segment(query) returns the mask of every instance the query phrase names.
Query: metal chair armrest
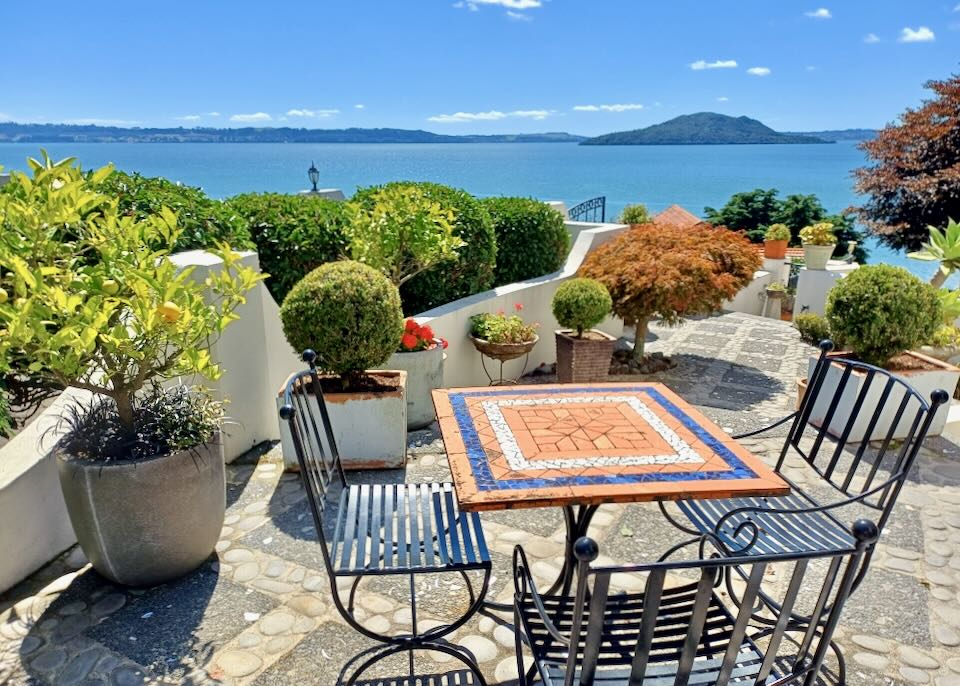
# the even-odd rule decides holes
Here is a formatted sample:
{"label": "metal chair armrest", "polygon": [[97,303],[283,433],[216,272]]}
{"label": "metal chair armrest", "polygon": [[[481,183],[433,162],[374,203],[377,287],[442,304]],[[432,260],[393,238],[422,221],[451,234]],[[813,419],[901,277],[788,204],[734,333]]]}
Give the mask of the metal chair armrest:
{"label": "metal chair armrest", "polygon": [[519,613],[519,606],[524,597],[529,595],[547,631],[560,643],[569,647],[570,643],[570,638],[562,634],[557,628],[548,613],[532,576],[526,555],[521,545],[517,544],[514,549],[513,556],[513,572],[515,592],[515,605]]}

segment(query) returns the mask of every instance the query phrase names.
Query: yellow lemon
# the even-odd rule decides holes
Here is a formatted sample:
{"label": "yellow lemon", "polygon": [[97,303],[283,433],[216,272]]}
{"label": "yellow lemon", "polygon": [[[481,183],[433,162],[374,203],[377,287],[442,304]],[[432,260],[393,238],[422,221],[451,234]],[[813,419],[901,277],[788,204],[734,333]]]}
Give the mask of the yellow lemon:
{"label": "yellow lemon", "polygon": [[180,317],[182,312],[180,307],[171,301],[167,301],[157,308],[159,313],[167,322],[176,322]]}
{"label": "yellow lemon", "polygon": [[119,285],[116,281],[111,279],[103,280],[102,288],[105,293],[110,296],[116,295],[119,290]]}
{"label": "yellow lemon", "polygon": [[0,304],[6,303],[8,301],[9,297],[8,293],[5,289],[1,288],[0,289]]}

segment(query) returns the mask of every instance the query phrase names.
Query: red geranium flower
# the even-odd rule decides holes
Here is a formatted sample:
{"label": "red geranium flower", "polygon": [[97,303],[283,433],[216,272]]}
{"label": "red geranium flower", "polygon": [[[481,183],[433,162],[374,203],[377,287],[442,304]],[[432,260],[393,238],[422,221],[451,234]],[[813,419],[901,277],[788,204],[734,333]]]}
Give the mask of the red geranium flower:
{"label": "red geranium flower", "polygon": [[409,334],[416,334],[420,327],[414,319],[407,319],[405,323],[405,332]]}
{"label": "red geranium flower", "polygon": [[425,325],[420,328],[419,334],[418,334],[420,338],[425,340],[428,342],[432,342],[434,338],[434,333],[429,325]]}
{"label": "red geranium flower", "polygon": [[447,349],[449,344],[447,340],[441,337],[440,341],[443,349]]}
{"label": "red geranium flower", "polygon": [[401,341],[401,345],[405,348],[409,350],[414,350],[417,346],[419,342],[418,338],[414,335],[410,333],[403,334]]}
{"label": "red geranium flower", "polygon": [[520,312],[523,308],[523,307],[522,303],[515,303],[514,307],[516,311]]}

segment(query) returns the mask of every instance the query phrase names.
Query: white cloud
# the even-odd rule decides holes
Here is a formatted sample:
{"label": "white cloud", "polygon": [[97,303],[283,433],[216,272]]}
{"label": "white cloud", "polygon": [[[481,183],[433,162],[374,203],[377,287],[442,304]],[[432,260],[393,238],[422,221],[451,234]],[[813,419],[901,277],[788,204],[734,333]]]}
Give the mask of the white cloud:
{"label": "white cloud", "polygon": [[752,67],[747,69],[747,73],[751,75],[763,77],[771,74],[771,69],[767,67]]}
{"label": "white cloud", "polygon": [[202,117],[199,115],[183,115],[185,116],[180,116],[173,118],[179,121],[190,122],[199,121]]}
{"label": "white cloud", "polygon": [[960,4],[957,4],[953,9],[954,12],[960,12]]}
{"label": "white cloud", "polygon": [[135,120],[129,120],[105,118],[97,118],[88,118],[66,119],[61,122],[65,124],[82,125],[113,126],[132,126],[142,123]]}
{"label": "white cloud", "polygon": [[735,60],[717,60],[712,62],[708,62],[704,60],[699,60],[690,64],[690,68],[694,70],[720,69],[735,68],[739,65]]}
{"label": "white cloud", "polygon": [[729,97],[725,96],[720,96],[716,98],[717,102],[727,102],[729,101]]}
{"label": "white cloud", "polygon": [[460,9],[464,8],[468,9],[473,12],[479,11],[479,7],[475,3],[471,2],[465,2],[461,1],[453,4],[453,7]]}
{"label": "white cloud", "polygon": [[328,118],[340,113],[340,110],[336,109],[323,109],[319,110],[301,109],[291,109],[286,112],[286,117],[317,118]]}
{"label": "white cloud", "polygon": [[863,37],[863,42],[869,44],[875,44],[881,41],[880,37],[876,34],[871,32],[867,34]]}
{"label": "white cloud", "polygon": [[555,112],[548,110],[518,110],[507,112],[492,110],[485,112],[457,112],[453,114],[442,114],[429,117],[428,121],[439,123],[456,123],[486,121],[496,121],[508,118],[531,118],[537,120],[543,120]]}
{"label": "white cloud", "polygon": [[511,19],[517,21],[524,21],[528,22],[534,20],[531,16],[523,13],[510,10],[506,10],[506,16]]}
{"label": "white cloud", "polygon": [[354,108],[358,110],[362,110],[365,109],[365,105],[363,104],[359,104],[359,103],[354,105]]}
{"label": "white cloud", "polygon": [[271,121],[272,117],[268,114],[263,112],[256,112],[258,113],[246,114],[235,114],[230,117],[230,121],[244,123],[251,123]]}
{"label": "white cloud", "polygon": [[902,29],[898,42],[904,43],[925,42],[933,42],[935,39],[935,34],[931,29],[925,26],[921,26],[916,29],[906,27]]}
{"label": "white cloud", "polygon": [[819,68],[813,65],[808,65],[805,67],[805,71],[810,72],[818,71],[816,70]]}
{"label": "white cloud", "polygon": [[11,122],[14,120],[13,116],[3,112],[0,112],[0,122]]}
{"label": "white cloud", "polygon": [[632,104],[615,104],[593,105],[580,105],[572,107],[574,111],[587,112],[614,112],[618,113],[627,111],[640,110],[644,108],[644,105],[634,103]]}
{"label": "white cloud", "polygon": [[[514,10],[524,10],[538,8],[542,7],[544,1],[540,0],[466,0],[466,5],[487,5],[498,6]],[[464,3],[456,3],[461,6]]]}
{"label": "white cloud", "polygon": [[207,116],[212,117],[219,117],[222,115],[218,112],[216,111],[213,111],[206,113]]}
{"label": "white cloud", "polygon": [[805,12],[805,16],[812,18],[819,19],[829,19],[833,17],[829,9],[822,7],[812,11]]}

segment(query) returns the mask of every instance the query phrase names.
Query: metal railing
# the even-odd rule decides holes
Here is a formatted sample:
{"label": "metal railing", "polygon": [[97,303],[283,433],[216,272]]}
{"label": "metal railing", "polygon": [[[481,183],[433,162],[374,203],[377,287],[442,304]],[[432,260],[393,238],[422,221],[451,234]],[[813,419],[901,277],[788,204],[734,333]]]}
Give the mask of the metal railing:
{"label": "metal railing", "polygon": [[605,222],[605,210],[606,200],[605,196],[600,196],[583,202],[575,206],[568,211],[568,218],[572,221],[599,222]]}

